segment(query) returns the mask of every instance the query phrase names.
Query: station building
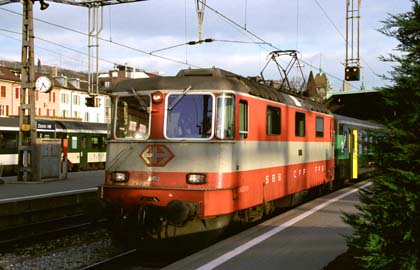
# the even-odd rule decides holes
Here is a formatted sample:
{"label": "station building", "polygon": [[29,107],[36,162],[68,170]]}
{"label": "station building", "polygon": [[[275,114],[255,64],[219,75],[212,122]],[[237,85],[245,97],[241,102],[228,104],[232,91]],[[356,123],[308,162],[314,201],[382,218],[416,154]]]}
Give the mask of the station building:
{"label": "station building", "polygon": [[[39,118],[45,118],[75,120],[86,122],[101,123],[109,123],[111,115],[109,98],[106,92],[113,85],[122,80],[153,76],[154,74],[147,73],[143,71],[122,66],[118,66],[107,74],[100,75],[100,89],[99,94],[94,96],[94,106],[90,107],[86,105],[86,99],[90,97],[88,90],[88,83],[82,74],[72,73],[73,76],[65,75],[58,75],[57,68],[52,68],[49,73],[41,72],[36,72],[35,77],[46,76],[52,81],[53,87],[51,91],[45,93],[35,90],[35,100],[36,116]],[[0,66],[0,117],[18,116],[20,111],[20,69],[15,69],[4,66]]]}

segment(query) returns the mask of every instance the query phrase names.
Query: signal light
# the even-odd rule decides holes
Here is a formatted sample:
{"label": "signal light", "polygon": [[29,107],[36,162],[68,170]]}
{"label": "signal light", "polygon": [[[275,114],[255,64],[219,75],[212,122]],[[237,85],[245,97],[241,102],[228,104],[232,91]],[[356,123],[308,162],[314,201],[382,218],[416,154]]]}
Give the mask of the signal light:
{"label": "signal light", "polygon": [[85,105],[88,107],[95,107],[94,97],[86,97],[86,100]]}
{"label": "signal light", "polygon": [[345,80],[348,81],[359,81],[360,79],[360,67],[358,66],[346,66],[345,69]]}

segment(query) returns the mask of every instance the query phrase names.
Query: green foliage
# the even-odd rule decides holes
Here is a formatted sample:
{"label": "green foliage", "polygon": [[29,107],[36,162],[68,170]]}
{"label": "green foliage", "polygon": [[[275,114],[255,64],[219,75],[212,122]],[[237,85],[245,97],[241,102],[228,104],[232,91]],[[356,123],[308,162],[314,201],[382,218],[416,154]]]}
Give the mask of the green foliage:
{"label": "green foliage", "polygon": [[382,60],[389,61],[396,63],[393,69],[387,78],[393,82],[392,86],[382,87],[382,92],[387,111],[384,117],[384,123],[388,129],[387,133],[378,138],[378,143],[375,150],[375,164],[380,167],[382,174],[373,180],[373,185],[360,193],[362,204],[358,206],[358,214],[345,214],[344,220],[353,227],[354,231],[353,235],[347,237],[347,243],[362,269],[420,269],[420,7],[418,1],[412,0],[412,10],[403,14],[393,15],[385,22],[381,32],[400,41],[397,47],[400,55],[390,54]]}

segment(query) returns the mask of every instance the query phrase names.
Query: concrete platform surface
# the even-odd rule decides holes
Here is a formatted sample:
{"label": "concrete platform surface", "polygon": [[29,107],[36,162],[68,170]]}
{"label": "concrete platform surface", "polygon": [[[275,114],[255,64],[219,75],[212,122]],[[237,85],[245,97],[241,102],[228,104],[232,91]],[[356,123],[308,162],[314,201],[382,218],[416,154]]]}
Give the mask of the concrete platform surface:
{"label": "concrete platform surface", "polygon": [[0,185],[0,203],[15,201],[34,199],[36,198],[48,196],[55,196],[76,193],[87,191],[95,191],[97,187],[103,183],[104,179],[104,170],[99,170],[97,171],[87,171],[68,173],[67,179],[63,180],[36,182],[18,182],[16,176],[8,177],[3,177],[2,179],[5,183]]}
{"label": "concrete platform surface", "polygon": [[186,270],[209,270],[213,269],[222,270],[252,270],[275,270],[283,269],[292,270],[319,270],[323,268],[337,256],[341,254],[347,249],[343,234],[348,234],[352,232],[351,228],[341,220],[342,212],[352,213],[356,211],[355,205],[359,203],[358,189],[369,186],[370,182],[363,182],[353,187],[349,187],[316,199],[264,222],[250,229],[222,241],[210,247],[172,264],[162,269],[169,270],[181,269]]}

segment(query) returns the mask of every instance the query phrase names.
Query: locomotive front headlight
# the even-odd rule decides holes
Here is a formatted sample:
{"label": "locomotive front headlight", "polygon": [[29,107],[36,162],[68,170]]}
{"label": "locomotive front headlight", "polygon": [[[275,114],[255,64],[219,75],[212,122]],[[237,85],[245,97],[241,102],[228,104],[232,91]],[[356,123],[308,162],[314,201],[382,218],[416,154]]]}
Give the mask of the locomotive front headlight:
{"label": "locomotive front headlight", "polygon": [[159,91],[155,91],[157,92],[152,93],[152,99],[153,103],[158,104],[160,104],[163,100],[163,93]]}
{"label": "locomotive front headlight", "polygon": [[114,182],[127,182],[128,180],[128,173],[126,172],[113,172],[111,175],[111,180]]}
{"label": "locomotive front headlight", "polygon": [[206,176],[205,174],[195,173],[189,173],[188,175],[187,173],[186,182],[189,184],[205,184],[206,182]]}

